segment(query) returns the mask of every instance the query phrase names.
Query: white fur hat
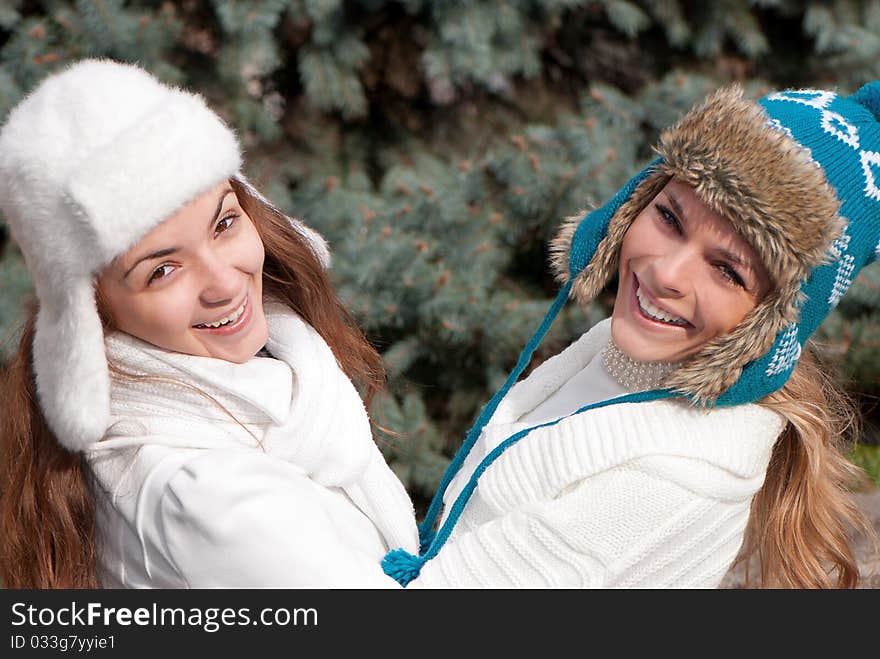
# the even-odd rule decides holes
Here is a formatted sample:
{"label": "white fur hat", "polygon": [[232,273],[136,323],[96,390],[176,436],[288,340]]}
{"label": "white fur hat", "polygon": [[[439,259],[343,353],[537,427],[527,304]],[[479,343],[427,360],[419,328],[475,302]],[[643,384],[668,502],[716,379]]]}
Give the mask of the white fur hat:
{"label": "white fur hat", "polygon": [[[73,451],[83,450],[103,436],[110,421],[109,402],[110,385],[102,329],[95,301],[95,280],[101,271],[182,206],[228,177],[241,179],[241,152],[234,132],[195,94],[165,85],[139,67],[107,60],[87,59],[48,77],[11,111],[0,133],[0,206],[32,276],[39,302],[33,350],[38,399],[47,422],[62,445]],[[326,268],[330,261],[325,242],[317,233],[292,220],[293,227],[302,233]]]}

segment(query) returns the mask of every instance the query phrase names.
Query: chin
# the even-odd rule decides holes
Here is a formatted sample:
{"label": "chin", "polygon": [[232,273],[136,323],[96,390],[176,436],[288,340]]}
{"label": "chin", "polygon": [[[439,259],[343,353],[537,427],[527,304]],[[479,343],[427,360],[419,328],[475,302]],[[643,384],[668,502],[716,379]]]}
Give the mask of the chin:
{"label": "chin", "polygon": [[221,358],[233,363],[242,364],[254,357],[265,344],[265,341],[258,344],[249,344],[240,348],[235,350],[234,352],[225,354]]}
{"label": "chin", "polygon": [[681,350],[661,342],[654,342],[647,340],[643,333],[634,331],[622,321],[615,323],[613,318],[611,335],[614,342],[621,351],[633,360],[644,362],[672,362],[681,360]]}
{"label": "chin", "polygon": [[257,353],[265,346],[268,339],[268,331],[264,333],[259,333],[257,334],[249,340],[247,346],[242,346],[241,357],[238,361],[239,363],[243,363],[256,356]]}
{"label": "chin", "polygon": [[246,336],[242,336],[241,340],[233,344],[226,346],[208,343],[204,344],[205,351],[204,355],[239,364],[244,363],[253,358],[266,343],[268,339],[268,326],[263,316],[258,325],[253,326]]}

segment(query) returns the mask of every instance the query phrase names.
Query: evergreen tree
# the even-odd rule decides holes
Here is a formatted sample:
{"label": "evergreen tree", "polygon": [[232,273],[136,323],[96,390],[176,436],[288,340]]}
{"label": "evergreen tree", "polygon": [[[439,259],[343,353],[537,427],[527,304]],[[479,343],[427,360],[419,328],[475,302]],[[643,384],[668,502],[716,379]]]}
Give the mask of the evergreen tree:
{"label": "evergreen tree", "polygon": [[[328,236],[334,255],[333,278],[343,298],[384,356],[389,385],[370,411],[387,432],[382,443],[391,462],[416,497],[430,495],[450,455],[483,404],[498,387],[558,290],[547,268],[546,245],[562,218],[607,200],[626,179],[649,160],[656,135],[712,88],[739,80],[752,97],[780,87],[830,86],[847,93],[880,76],[880,0],[284,0],[4,0],[0,5],[0,118],[46,74],[87,55],[141,63],[164,80],[197,89],[237,130],[245,145],[248,175],[275,201]],[[880,391],[880,267],[865,268],[849,294],[818,332],[830,359],[876,424],[872,402]],[[19,253],[0,222],[0,356],[9,354],[31,285]],[[553,354],[611,311],[611,289],[585,310],[568,305],[534,362]]]}

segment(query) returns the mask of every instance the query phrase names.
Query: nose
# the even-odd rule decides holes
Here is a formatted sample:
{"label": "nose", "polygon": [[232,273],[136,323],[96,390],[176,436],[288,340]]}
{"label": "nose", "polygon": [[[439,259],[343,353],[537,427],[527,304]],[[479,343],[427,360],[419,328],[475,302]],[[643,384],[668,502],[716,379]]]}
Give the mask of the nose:
{"label": "nose", "polygon": [[201,269],[202,270],[203,284],[200,296],[200,301],[206,308],[212,308],[225,306],[235,300],[235,296],[239,294],[242,288],[242,273],[232,264],[218,256],[212,256],[203,261]]}
{"label": "nose", "polygon": [[686,249],[676,249],[662,255],[653,262],[653,280],[657,294],[672,297],[681,297],[685,292],[691,279],[692,254]]}

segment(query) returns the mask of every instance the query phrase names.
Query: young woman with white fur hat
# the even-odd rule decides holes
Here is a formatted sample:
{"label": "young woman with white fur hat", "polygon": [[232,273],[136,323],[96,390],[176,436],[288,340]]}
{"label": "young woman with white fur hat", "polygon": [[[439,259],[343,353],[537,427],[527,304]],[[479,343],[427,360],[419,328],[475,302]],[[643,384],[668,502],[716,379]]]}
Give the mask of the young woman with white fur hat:
{"label": "young woman with white fur hat", "polygon": [[[392,551],[384,561],[386,571],[405,585],[418,574],[417,586],[717,587],[736,559],[760,558],[759,585],[789,587],[853,587],[860,578],[849,537],[854,528],[875,536],[851,500],[847,488],[865,477],[844,455],[844,430],[856,418],[854,409],[813,357],[809,337],[846,292],[861,268],[880,255],[880,85],[872,82],[848,98],[825,90],[787,91],[750,102],[736,85],[717,91],[660,135],[657,159],[631,179],[606,205],[566,221],[553,245],[553,264],[563,288],[503,387],[486,406],[445,475],[420,530],[420,552]],[[567,297],[587,303],[617,277],[617,293],[612,316],[516,383]]]}
{"label": "young woman with white fur hat", "polygon": [[279,211],[245,180],[237,137],[199,96],[164,85],[140,68],[107,60],[84,60],[48,77],[10,113],[0,134],[0,208],[33,276],[37,300],[25,324],[19,348],[3,373],[2,478],[0,485],[0,579],[6,587],[24,587],[399,586],[380,569],[381,558],[392,546],[416,547],[417,532],[412,502],[373,441],[367,412],[352,380],[364,386],[367,397],[382,384],[382,361],[340,304],[328,281],[329,252],[320,235]]}

